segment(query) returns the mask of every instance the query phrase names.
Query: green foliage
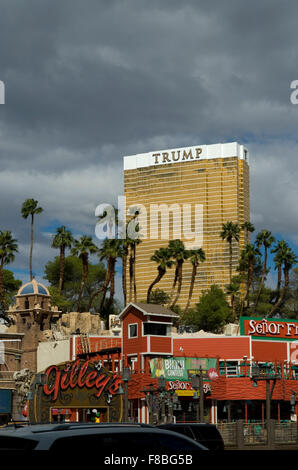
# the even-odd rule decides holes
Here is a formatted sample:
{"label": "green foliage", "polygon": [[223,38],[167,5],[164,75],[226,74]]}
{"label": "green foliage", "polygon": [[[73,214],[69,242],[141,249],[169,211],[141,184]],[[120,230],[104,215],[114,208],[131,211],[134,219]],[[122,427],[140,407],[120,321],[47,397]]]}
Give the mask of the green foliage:
{"label": "green foliage", "polygon": [[289,292],[284,305],[284,314],[289,318],[298,318],[298,268],[294,268],[292,272],[290,277]]}
{"label": "green foliage", "polygon": [[38,201],[33,199],[26,199],[23,204],[21,209],[21,213],[23,218],[27,219],[29,215],[33,216],[35,214],[39,214],[43,212],[43,210],[41,207],[37,207],[38,205]]}
{"label": "green foliage", "polygon": [[164,291],[160,289],[156,289],[151,293],[150,302],[150,303],[155,304],[165,305],[169,303],[170,299],[170,296]]}
{"label": "green foliage", "polygon": [[224,326],[232,320],[231,311],[224,292],[216,285],[212,285],[209,291],[205,291],[202,296],[199,303],[194,308],[189,310],[187,314],[182,317],[181,323],[185,325],[190,325],[195,326],[197,330],[203,330],[207,332],[217,333],[221,333]]}
{"label": "green foliage", "polygon": [[22,281],[19,280],[14,278],[14,275],[12,271],[5,269],[4,268],[3,272],[4,292],[5,290],[6,305],[9,305],[13,303],[14,296],[16,295],[22,284]]}
{"label": "green foliage", "polygon": [[8,316],[6,313],[6,310],[8,306],[14,303],[14,297],[21,286],[22,282],[14,278],[14,274],[10,270],[4,269],[3,271],[4,302],[0,298],[0,319],[8,326],[14,323]]}
{"label": "green foliage", "polygon": [[251,293],[250,298],[250,307],[244,310],[246,311],[244,312],[246,316],[251,316],[249,315],[265,318],[263,317],[267,316],[270,311],[272,307],[272,303],[274,296],[274,291],[271,289],[264,286],[263,286],[261,290],[257,307],[256,311],[255,312],[253,308],[257,294],[256,290]]}
{"label": "green foliage", "polygon": [[65,226],[61,226],[56,229],[56,233],[53,237],[52,242],[52,248],[71,248],[74,241],[74,239],[70,231],[66,229],[66,227]]}
{"label": "green foliage", "polygon": [[54,286],[49,286],[48,289],[51,296],[51,304],[54,305],[58,306],[60,311],[61,310],[64,314],[66,312],[73,311],[73,303],[72,301],[67,299],[65,295],[63,293],[59,293],[59,291],[58,287]]}
{"label": "green foliage", "polygon": [[[58,293],[60,266],[60,258],[57,256],[54,261],[49,261],[45,267],[45,274],[44,278],[47,279],[50,284],[51,294],[53,291],[54,297],[52,303],[57,305],[64,311],[74,311],[74,310],[81,286],[81,282],[83,267],[80,259],[74,256],[69,256],[65,258],[65,267],[63,288],[60,297]],[[103,263],[93,264],[89,263],[88,268],[88,276],[83,291],[80,307],[80,311],[86,311],[91,294],[103,283],[106,273],[105,267]],[[94,304],[94,308],[96,312],[101,297],[100,296]]]}
{"label": "green foliage", "polygon": [[13,239],[10,231],[0,231],[0,261],[1,267],[10,263],[14,261],[15,257],[15,253],[17,253],[18,249],[17,240]]}
{"label": "green foliage", "polygon": [[222,230],[220,234],[220,236],[224,241],[225,239],[228,243],[232,243],[233,239],[234,239],[238,242],[240,238],[240,228],[238,224],[230,221],[222,225]]}

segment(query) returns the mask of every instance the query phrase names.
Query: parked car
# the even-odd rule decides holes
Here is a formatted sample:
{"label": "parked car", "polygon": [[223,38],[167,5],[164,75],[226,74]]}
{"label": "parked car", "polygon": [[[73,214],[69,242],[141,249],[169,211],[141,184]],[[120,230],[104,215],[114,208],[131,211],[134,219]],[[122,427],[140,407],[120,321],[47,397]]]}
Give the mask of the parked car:
{"label": "parked car", "polygon": [[0,454],[4,451],[17,452],[44,451],[61,452],[65,455],[72,455],[76,452],[85,455],[92,455],[96,453],[97,463],[113,464],[122,462],[114,460],[124,458],[126,463],[130,459],[137,459],[138,463],[152,464],[173,463],[197,463],[200,454],[208,449],[194,440],[171,431],[157,428],[153,426],[138,424],[96,423],[62,423],[58,424],[30,425],[14,428],[10,426],[0,429]]}
{"label": "parked car", "polygon": [[193,439],[207,448],[212,451],[220,451],[224,450],[224,442],[222,437],[216,426],[211,424],[203,423],[169,423],[167,424],[159,425],[158,428],[173,431],[177,433],[182,434],[188,437]]}

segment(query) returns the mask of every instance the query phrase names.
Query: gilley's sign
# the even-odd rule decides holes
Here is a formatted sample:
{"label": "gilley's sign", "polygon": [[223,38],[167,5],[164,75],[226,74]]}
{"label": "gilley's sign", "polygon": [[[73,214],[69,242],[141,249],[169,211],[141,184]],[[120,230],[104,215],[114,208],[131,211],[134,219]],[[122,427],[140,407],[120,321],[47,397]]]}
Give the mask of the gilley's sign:
{"label": "gilley's sign", "polygon": [[81,388],[85,387],[88,389],[96,388],[95,396],[99,398],[104,390],[109,394],[113,395],[118,392],[119,386],[121,382],[121,378],[114,374],[112,376],[108,375],[105,371],[101,371],[101,367],[88,370],[89,361],[85,361],[82,365],[78,359],[76,362],[66,364],[65,368],[61,370],[60,368],[55,365],[49,367],[46,371],[46,375],[48,379],[46,384],[44,385],[43,390],[46,395],[51,396],[53,401],[57,399],[59,390],[75,389],[77,387]]}
{"label": "gilley's sign", "polygon": [[240,334],[242,335],[258,337],[265,339],[290,340],[298,340],[298,320],[281,320],[277,319],[265,318],[261,319],[260,317],[240,317]]}
{"label": "gilley's sign", "polygon": [[[101,415],[105,417],[104,421],[115,422],[121,421],[122,417],[122,396],[119,392],[119,387],[122,382],[121,377],[103,367],[100,362],[95,362],[79,360],[61,363],[57,365],[52,365],[43,372],[35,375],[30,387],[30,397],[28,400],[28,415],[30,423],[44,423],[51,422],[52,410],[55,409],[71,409],[70,410],[95,408],[100,410]],[[45,378],[42,383],[37,379],[40,374]]]}

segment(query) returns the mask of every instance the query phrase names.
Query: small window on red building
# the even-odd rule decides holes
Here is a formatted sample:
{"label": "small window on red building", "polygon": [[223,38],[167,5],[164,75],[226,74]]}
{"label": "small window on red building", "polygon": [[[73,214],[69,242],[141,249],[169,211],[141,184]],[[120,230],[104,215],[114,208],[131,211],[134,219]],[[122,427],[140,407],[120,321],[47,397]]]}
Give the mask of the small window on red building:
{"label": "small window on red building", "polygon": [[168,326],[167,324],[157,323],[143,323],[143,329],[144,335],[164,336],[167,336],[168,330]]}
{"label": "small window on red building", "polygon": [[138,335],[138,325],[136,324],[132,324],[128,325],[128,337],[131,338],[136,338]]}

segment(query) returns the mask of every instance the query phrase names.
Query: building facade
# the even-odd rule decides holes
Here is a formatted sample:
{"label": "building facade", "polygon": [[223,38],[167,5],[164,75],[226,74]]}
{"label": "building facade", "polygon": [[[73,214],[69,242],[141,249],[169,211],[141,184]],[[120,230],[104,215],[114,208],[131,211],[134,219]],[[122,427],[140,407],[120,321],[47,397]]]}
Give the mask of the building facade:
{"label": "building facade", "polygon": [[19,418],[18,406],[19,402],[16,389],[15,373],[21,370],[21,361],[23,349],[22,343],[24,335],[20,333],[10,333],[0,332],[0,426],[10,420],[12,417]]}
{"label": "building facade", "polygon": [[[129,367],[131,372],[128,384],[129,416],[131,420],[146,423],[158,422],[162,420],[159,383],[160,376],[165,377],[165,419],[173,419],[177,422],[194,421],[198,420],[199,396],[202,392],[204,420],[215,424],[241,420],[248,422],[265,422],[270,408],[270,418],[280,423],[284,421],[297,421],[298,407],[298,321],[242,317],[240,321],[240,334],[231,336],[206,333],[190,334],[178,334],[171,330],[173,312],[153,304],[131,303],[121,312],[122,330],[121,347],[110,346],[98,351],[91,347],[93,352],[84,355],[78,353],[76,357],[99,361],[112,372],[118,370],[120,358],[121,372],[124,367]],[[202,383],[201,392],[195,389],[192,382],[193,375],[202,375]],[[81,338],[73,338],[72,353],[82,351]],[[98,341],[94,337],[93,344],[98,345]]]}
{"label": "building facade", "polygon": [[10,307],[7,313],[13,320],[15,324],[13,328],[18,333],[23,333],[23,339],[22,345],[23,351],[21,361],[21,369],[27,368],[33,371],[37,371],[37,353],[39,342],[43,340],[43,331],[50,330],[52,322],[58,319],[61,313],[57,307],[51,306],[51,298],[47,287],[33,279],[33,280],[21,286],[16,296],[16,301],[15,305]]}
{"label": "building facade", "polygon": [[[156,276],[156,264],[150,260],[155,250],[168,245],[169,240],[181,239],[187,248],[203,247],[206,255],[206,261],[200,265],[192,299],[197,302],[200,294],[214,283],[223,288],[229,281],[229,244],[221,239],[222,224],[231,221],[240,225],[249,220],[249,166],[248,151],[237,143],[226,143],[168,150],[124,157],[124,193],[126,200],[126,210],[139,211],[139,217],[142,234],[142,241],[136,248],[136,268],[137,298],[133,300],[140,302],[144,300],[149,286]],[[179,303],[182,307],[186,303],[191,276],[191,263],[185,263],[183,275],[183,286]],[[246,242],[245,235],[242,231],[239,243],[233,241],[233,275],[235,274],[240,252]],[[159,288],[169,293],[174,278],[174,269],[170,269],[158,285]]]}
{"label": "building facade", "polygon": [[[155,424],[166,421],[186,422],[202,420],[216,424],[242,420],[246,423],[265,423],[270,412],[270,418],[278,423],[297,421],[298,409],[298,320],[267,319],[247,317],[241,317],[238,333],[233,335],[202,332],[178,334],[172,326],[175,316],[173,312],[159,305],[139,303],[129,303],[120,315],[122,330],[119,336],[73,335],[69,338],[68,356],[62,365],[51,356],[52,363],[42,373],[48,373],[47,383],[32,382],[38,393],[43,389],[45,393],[56,390],[54,384],[58,369],[71,374],[63,380],[63,386],[78,379],[79,388],[83,394],[83,385],[92,385],[96,373],[92,371],[93,363],[98,371],[105,370],[112,380],[117,379],[120,393],[120,384],[127,385],[127,404],[129,421]],[[45,419],[84,421],[92,418],[93,409],[101,413],[103,421],[111,418],[108,405],[109,395],[104,395],[106,403],[95,400],[91,402],[85,392],[81,397],[82,403],[57,401],[58,395],[53,399],[49,416],[49,408],[45,410]],[[200,387],[194,385],[193,376],[201,377]],[[76,368],[77,361],[82,361],[82,374]],[[164,378],[164,390],[160,388],[160,378]],[[129,377],[125,379],[123,373],[129,369]],[[99,386],[106,377],[97,380]],[[90,364],[90,375],[87,379]]]}

